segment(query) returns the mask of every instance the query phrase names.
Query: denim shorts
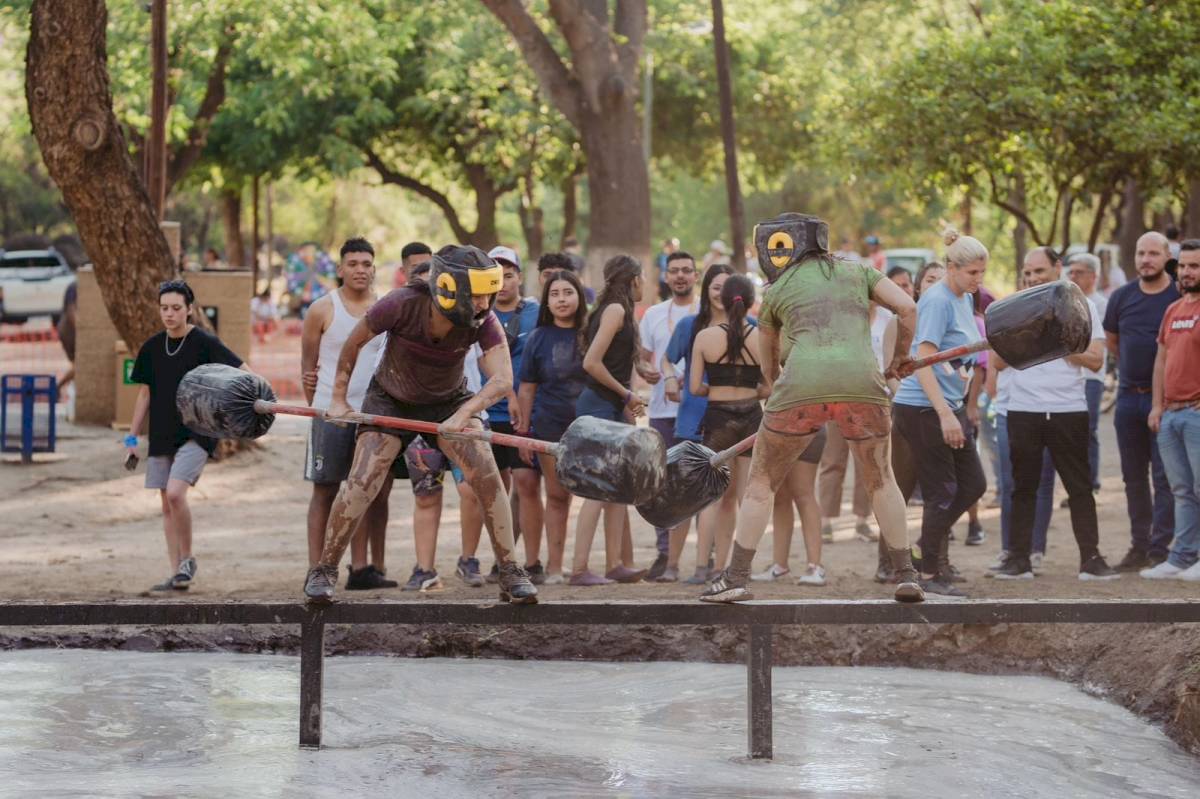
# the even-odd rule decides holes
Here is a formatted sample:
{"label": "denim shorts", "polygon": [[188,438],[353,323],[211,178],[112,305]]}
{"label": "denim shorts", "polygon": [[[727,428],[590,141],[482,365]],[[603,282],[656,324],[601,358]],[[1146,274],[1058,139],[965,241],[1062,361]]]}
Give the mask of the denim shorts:
{"label": "denim shorts", "polygon": [[590,416],[611,421],[624,422],[623,406],[601,395],[589,386],[585,386],[578,398],[576,404],[576,417]]}

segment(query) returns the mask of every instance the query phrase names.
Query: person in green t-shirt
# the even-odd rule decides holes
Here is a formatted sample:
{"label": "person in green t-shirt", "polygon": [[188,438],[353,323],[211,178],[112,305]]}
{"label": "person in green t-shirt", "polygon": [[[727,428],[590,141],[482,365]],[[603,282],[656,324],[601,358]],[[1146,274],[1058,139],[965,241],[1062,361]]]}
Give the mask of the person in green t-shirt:
{"label": "person in green t-shirt", "polygon": [[910,558],[905,504],[890,466],[890,399],[871,346],[868,303],[873,300],[896,314],[898,322],[896,345],[887,374],[894,375],[909,359],[917,306],[903,290],[869,265],[838,259],[828,252],[828,225],[816,217],[786,212],[755,227],[754,236],[760,267],[770,282],[759,316],[759,353],[764,381],[772,387],[755,445],[730,564],[699,598],[707,602],[731,602],[752,599],[748,586],[752,561],[773,505],[772,497],[801,453],[826,422],[833,421],[850,444],[898,578],[896,600],[915,602],[925,599]]}

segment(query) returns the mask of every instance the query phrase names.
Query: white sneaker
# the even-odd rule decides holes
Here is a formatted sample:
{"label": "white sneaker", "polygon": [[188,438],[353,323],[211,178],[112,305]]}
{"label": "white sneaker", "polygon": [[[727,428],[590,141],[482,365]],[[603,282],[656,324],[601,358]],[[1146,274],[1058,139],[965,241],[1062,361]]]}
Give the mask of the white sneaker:
{"label": "white sneaker", "polygon": [[1030,557],[1031,569],[1035,575],[1041,574],[1043,562],[1044,557],[1044,553],[1038,552],[1033,552]]}
{"label": "white sneaker", "polygon": [[774,562],[769,568],[762,572],[751,576],[752,581],[770,582],[781,579],[790,573],[790,569]]}
{"label": "white sneaker", "polygon": [[545,585],[557,585],[564,584],[566,580],[562,573],[552,573],[546,575],[544,582]]}
{"label": "white sneaker", "polygon": [[1195,582],[1200,582],[1200,560],[1198,562],[1180,573],[1177,579]]}
{"label": "white sneaker", "polygon": [[824,586],[826,583],[826,571],[822,565],[808,564],[804,573],[796,579],[796,585],[803,585]]}
{"label": "white sneaker", "polygon": [[999,571],[1005,564],[1009,554],[1008,550],[1001,550],[998,555],[995,561],[987,567],[990,572]]}
{"label": "white sneaker", "polygon": [[1164,561],[1153,567],[1141,570],[1139,573],[1142,578],[1149,579],[1180,579],[1180,576],[1185,570],[1172,564],[1168,561]]}

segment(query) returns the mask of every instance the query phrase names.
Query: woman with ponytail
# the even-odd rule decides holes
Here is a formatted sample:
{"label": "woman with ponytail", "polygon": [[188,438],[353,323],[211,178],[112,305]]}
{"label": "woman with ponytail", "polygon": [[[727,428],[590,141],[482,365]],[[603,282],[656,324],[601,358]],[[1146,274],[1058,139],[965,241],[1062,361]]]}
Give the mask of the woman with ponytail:
{"label": "woman with ponytail", "polygon": [[[747,322],[747,311],[755,303],[755,288],[749,279],[739,274],[725,279],[720,298],[726,317],[726,322],[700,331],[694,339],[689,389],[694,395],[707,397],[708,402],[701,426],[704,444],[718,452],[757,432],[762,419],[760,398],[767,395],[760,365],[754,353],[758,351],[758,330]],[[701,513],[699,539],[702,553],[707,550],[706,542],[716,540],[715,568],[723,569],[728,559],[738,507],[748,471],[750,452],[746,452],[731,464],[731,481],[720,500]],[[708,378],[707,384],[702,380],[705,372]]]}

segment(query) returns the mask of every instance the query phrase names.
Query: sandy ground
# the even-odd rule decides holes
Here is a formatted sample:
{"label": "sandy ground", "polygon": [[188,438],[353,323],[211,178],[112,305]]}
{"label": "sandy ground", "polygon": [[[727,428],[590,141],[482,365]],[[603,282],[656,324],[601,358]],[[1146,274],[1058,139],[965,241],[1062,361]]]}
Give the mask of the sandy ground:
{"label": "sandy ground", "polygon": [[[0,463],[0,599],[124,598],[136,596],[168,574],[157,493],[143,489],[144,465],[134,475],[124,471],[117,432],[65,424],[60,430],[59,461],[25,466]],[[199,574],[187,598],[298,598],[306,568],[305,515],[310,488],[302,478],[306,421],[282,417],[258,449],[209,466],[191,496]],[[1056,506],[1063,493],[1059,487],[1044,574],[1033,582],[999,582],[982,577],[999,549],[999,510],[986,510],[981,517],[990,539],[981,547],[964,547],[965,519],[960,525],[951,560],[971,579],[964,587],[972,597],[1199,597],[1200,583],[1145,580],[1129,574],[1116,581],[1084,583],[1077,580],[1077,552],[1066,511]],[[788,581],[755,587],[759,597],[882,598],[889,590],[872,582],[876,547],[853,538],[853,518],[847,513],[836,527],[835,542],[824,549],[831,582],[823,588],[799,587]],[[1102,419],[1103,488],[1098,497],[1102,550],[1112,564],[1119,560],[1128,546],[1128,524],[1110,415]],[[447,487],[437,562],[447,588],[435,594],[420,595],[396,590],[353,593],[354,597],[384,596],[418,600],[493,598],[495,587],[466,588],[452,574],[460,550],[457,491]],[[404,581],[414,564],[409,486],[398,483],[392,494],[387,556],[390,576]],[[643,584],[589,588],[543,586],[542,599],[688,598],[697,595],[695,586]],[[645,567],[653,560],[653,530],[634,514],[636,561]],[[591,563],[594,570],[603,569],[602,535],[597,535]],[[695,559],[694,530],[681,565],[690,575]],[[799,533],[793,543],[793,569],[804,564]],[[764,538],[756,570],[769,561],[770,538]],[[920,508],[910,508],[910,536],[919,529]],[[480,554],[485,570],[491,565],[490,551]],[[568,559],[573,545],[573,532],[568,541]]]}

